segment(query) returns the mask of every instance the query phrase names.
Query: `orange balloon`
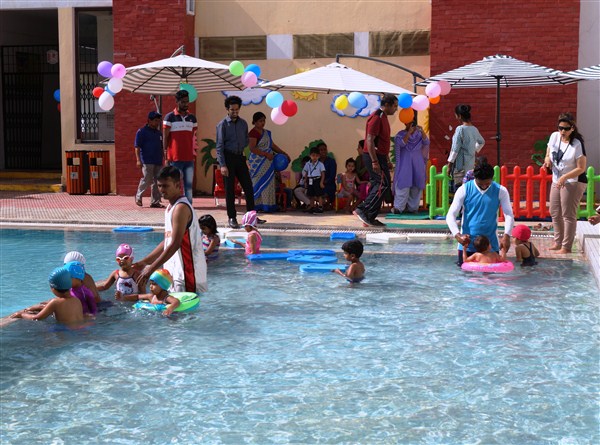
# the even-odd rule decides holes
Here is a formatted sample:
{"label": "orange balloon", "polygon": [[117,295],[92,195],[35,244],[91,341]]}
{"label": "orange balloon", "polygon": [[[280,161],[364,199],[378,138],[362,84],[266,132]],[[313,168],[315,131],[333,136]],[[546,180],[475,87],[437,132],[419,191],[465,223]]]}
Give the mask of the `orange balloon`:
{"label": "orange balloon", "polygon": [[414,118],[414,110],[411,108],[403,108],[399,113],[399,119],[401,123],[407,124],[413,120]]}
{"label": "orange balloon", "polygon": [[429,100],[431,104],[435,104],[439,103],[441,98],[440,96],[435,96],[437,97],[429,98]]}

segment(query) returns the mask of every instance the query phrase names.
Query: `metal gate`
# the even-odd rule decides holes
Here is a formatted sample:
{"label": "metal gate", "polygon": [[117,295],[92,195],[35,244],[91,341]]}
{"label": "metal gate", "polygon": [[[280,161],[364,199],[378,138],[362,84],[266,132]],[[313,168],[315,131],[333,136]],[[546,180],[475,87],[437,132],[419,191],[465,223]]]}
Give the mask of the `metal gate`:
{"label": "metal gate", "polygon": [[[57,103],[53,97],[53,92],[59,88],[59,65],[57,61],[57,45],[46,45],[42,46],[5,46],[1,47],[4,130],[4,144],[5,168],[10,169],[25,169],[60,168],[60,118],[57,114]],[[57,149],[56,154],[43,152],[50,145],[52,150]],[[53,147],[58,134],[59,147]],[[47,138],[49,134],[53,136],[49,142]]]}

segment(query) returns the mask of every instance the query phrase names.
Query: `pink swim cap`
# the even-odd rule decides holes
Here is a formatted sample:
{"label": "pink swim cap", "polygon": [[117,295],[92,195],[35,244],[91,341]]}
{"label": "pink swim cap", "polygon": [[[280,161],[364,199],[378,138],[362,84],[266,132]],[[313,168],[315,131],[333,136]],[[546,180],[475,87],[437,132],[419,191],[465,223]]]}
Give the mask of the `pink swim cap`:
{"label": "pink swim cap", "polygon": [[242,221],[242,225],[246,226],[250,226],[256,228],[257,224],[257,215],[256,211],[253,210],[248,212],[243,216]]}
{"label": "pink swim cap", "polygon": [[126,255],[130,257],[131,258],[133,258],[133,249],[130,245],[126,244],[121,244],[116,251],[116,257],[120,257]]}
{"label": "pink swim cap", "polygon": [[512,236],[520,240],[520,241],[527,242],[529,239],[531,235],[531,231],[529,227],[525,225],[518,225],[514,227],[512,232]]}

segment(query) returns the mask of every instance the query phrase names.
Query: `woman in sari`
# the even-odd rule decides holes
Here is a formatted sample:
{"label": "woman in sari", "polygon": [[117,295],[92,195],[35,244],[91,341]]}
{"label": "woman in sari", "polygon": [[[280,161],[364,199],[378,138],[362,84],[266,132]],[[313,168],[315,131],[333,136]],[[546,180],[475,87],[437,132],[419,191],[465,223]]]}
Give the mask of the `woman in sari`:
{"label": "woman in sari", "polygon": [[256,211],[268,212],[277,211],[275,183],[275,172],[272,163],[275,154],[279,153],[287,157],[288,161],[291,161],[289,155],[286,153],[273,142],[270,131],[264,129],[266,121],[266,116],[261,112],[256,112],[253,116],[252,122],[254,126],[249,133],[249,142],[250,154],[248,159],[250,174],[253,185],[255,204]]}

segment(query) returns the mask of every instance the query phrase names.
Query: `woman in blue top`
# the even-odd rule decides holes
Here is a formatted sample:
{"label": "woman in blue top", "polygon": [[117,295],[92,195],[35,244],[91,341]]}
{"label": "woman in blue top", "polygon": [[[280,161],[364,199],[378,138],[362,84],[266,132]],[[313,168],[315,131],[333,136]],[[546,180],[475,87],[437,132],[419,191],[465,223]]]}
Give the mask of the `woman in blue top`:
{"label": "woman in blue top", "polygon": [[485,142],[478,130],[473,124],[471,120],[471,105],[458,104],[455,108],[455,112],[456,118],[462,123],[456,129],[452,141],[452,148],[447,162],[448,170],[452,174],[454,179],[455,189],[461,186],[463,178],[466,172],[474,168],[475,156],[483,147]]}

